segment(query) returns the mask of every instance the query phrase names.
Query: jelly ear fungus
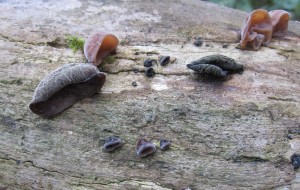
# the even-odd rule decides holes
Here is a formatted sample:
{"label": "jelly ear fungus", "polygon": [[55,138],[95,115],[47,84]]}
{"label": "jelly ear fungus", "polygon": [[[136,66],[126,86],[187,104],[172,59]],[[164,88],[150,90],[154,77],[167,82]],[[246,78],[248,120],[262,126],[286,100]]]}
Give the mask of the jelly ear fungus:
{"label": "jelly ear fungus", "polygon": [[122,146],[123,142],[122,141],[119,137],[108,137],[106,140],[104,145],[103,146],[102,150],[105,152],[111,152],[118,148]]}
{"label": "jelly ear fungus", "polygon": [[143,138],[142,138],[138,140],[136,146],[136,153],[138,157],[145,157],[149,155],[154,153],[156,151],[156,147],[152,142],[147,140]]}
{"label": "jelly ear fungus", "polygon": [[240,41],[241,49],[244,49],[249,48],[254,50],[258,50],[262,44],[268,44],[270,41],[272,37],[272,32],[273,28],[272,24],[271,19],[267,11],[262,9],[258,9],[253,11],[247,16],[247,17],[244,22],[244,24],[241,30],[241,39]]}
{"label": "jelly ear fungus", "polygon": [[271,20],[273,28],[273,37],[283,37],[287,32],[288,27],[289,13],[283,10],[272,10],[274,11],[270,11],[269,13]]}
{"label": "jelly ear fungus", "polygon": [[287,32],[288,27],[289,13],[283,10],[275,10],[268,12],[262,9],[258,9],[251,12],[247,17],[244,22],[244,24],[241,30],[240,37],[241,37],[240,44],[240,49],[247,49],[258,50],[261,45],[268,45],[272,37],[283,37]]}
{"label": "jelly ear fungus", "polygon": [[165,150],[169,148],[171,146],[171,142],[169,140],[165,139],[162,139],[159,141],[160,147],[161,150]]}
{"label": "jelly ear fungus", "polygon": [[102,87],[106,79],[106,75],[98,70],[98,68],[93,65],[89,64],[84,64],[81,63],[77,64],[66,64],[58,68],[42,79],[42,80],[37,87],[34,93],[33,98],[29,106],[30,110],[36,114],[45,117],[50,117],[55,115],[61,112],[71,106],[76,102],[82,98],[90,96],[99,91]]}
{"label": "jelly ear fungus", "polygon": [[104,32],[98,32],[88,37],[90,38],[88,38],[85,42],[84,47],[84,52],[85,56],[89,62],[97,66],[99,65],[104,57],[108,55],[115,50],[118,44],[119,44],[119,40],[117,36],[113,34]]}

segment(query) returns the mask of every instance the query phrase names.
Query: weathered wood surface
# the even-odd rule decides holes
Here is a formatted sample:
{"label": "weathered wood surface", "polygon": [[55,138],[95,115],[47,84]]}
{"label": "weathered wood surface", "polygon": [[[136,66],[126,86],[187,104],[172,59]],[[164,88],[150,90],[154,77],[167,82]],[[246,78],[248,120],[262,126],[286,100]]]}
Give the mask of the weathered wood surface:
{"label": "weathered wood surface", "polygon": [[[300,29],[299,22],[290,21],[290,33],[284,39],[273,39],[269,47],[263,47],[258,51],[242,51],[235,48],[238,41],[236,33],[247,13],[196,0],[182,1],[85,1],[81,0],[39,1],[0,1],[0,90],[0,127],[0,189],[179,189],[184,186],[194,189],[300,189],[300,172],[295,172],[290,163],[290,156],[294,153],[300,153]],[[63,41],[68,34],[81,36],[85,38],[94,30],[103,30],[112,31],[120,37],[121,41],[116,55],[101,67],[107,74],[107,81],[100,93],[77,103],[65,112],[51,119],[44,119],[32,113],[28,108],[35,87],[45,75],[62,64],[76,62],[86,62],[82,52],[73,53]],[[225,81],[217,81],[195,76],[185,65],[193,60],[214,53],[219,53],[233,58],[246,66],[244,73],[234,75]],[[135,142],[144,135],[155,142],[161,138],[169,138],[173,143],[173,147],[166,152],[158,151],[152,156],[142,159],[135,156]],[[157,73],[154,78],[146,78],[143,72],[143,60],[147,58],[157,58],[159,55],[170,55],[175,62],[165,67],[155,66]],[[121,136],[125,141],[125,146],[111,154],[101,152],[102,141],[109,136]],[[194,37],[201,37],[205,40],[201,48],[193,45]],[[137,88],[130,85],[134,80],[138,83]],[[132,71],[139,69],[138,74]],[[289,133],[292,139],[286,138]]]}

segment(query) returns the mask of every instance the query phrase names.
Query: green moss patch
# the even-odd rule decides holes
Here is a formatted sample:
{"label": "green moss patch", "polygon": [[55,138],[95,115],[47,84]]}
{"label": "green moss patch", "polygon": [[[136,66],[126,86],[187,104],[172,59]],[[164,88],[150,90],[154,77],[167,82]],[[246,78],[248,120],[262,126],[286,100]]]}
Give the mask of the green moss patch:
{"label": "green moss patch", "polygon": [[78,51],[78,50],[82,50],[83,52],[83,49],[85,41],[84,39],[76,36],[68,35],[66,38],[67,43],[69,48],[71,48],[72,49],[74,53]]}

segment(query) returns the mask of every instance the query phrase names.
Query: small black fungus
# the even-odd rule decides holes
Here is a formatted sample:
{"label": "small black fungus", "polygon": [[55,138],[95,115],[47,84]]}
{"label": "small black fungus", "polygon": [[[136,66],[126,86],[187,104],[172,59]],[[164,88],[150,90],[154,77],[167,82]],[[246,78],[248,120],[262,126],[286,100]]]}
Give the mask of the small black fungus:
{"label": "small black fungus", "polygon": [[171,142],[169,140],[165,139],[161,139],[160,142],[160,148],[161,150],[165,150],[169,148],[171,146]]}
{"label": "small black fungus", "polygon": [[213,54],[215,55],[206,56],[194,61],[187,65],[188,68],[202,74],[209,74],[214,75],[220,77],[226,77],[228,73],[232,73],[237,72],[243,70],[243,65],[236,63],[234,59],[218,54]]}
{"label": "small black fungus", "polygon": [[145,72],[146,76],[151,77],[152,77],[156,74],[154,69],[152,68],[147,68]]}
{"label": "small black fungus", "polygon": [[106,152],[110,152],[120,147],[121,145],[122,147],[122,140],[120,138],[116,137],[108,137],[106,140],[104,145],[103,146],[103,151]]}
{"label": "small black fungus", "polygon": [[293,154],[291,157],[291,162],[294,168],[294,169],[298,169],[300,166],[300,155],[298,154]]}
{"label": "small black fungus", "polygon": [[166,66],[170,61],[170,56],[160,56],[158,60],[161,66]]}
{"label": "small black fungus", "polygon": [[293,140],[293,135],[292,134],[288,134],[287,137],[287,138],[291,140],[292,138]]}
{"label": "small black fungus", "polygon": [[139,70],[135,68],[136,69],[133,69],[134,74],[135,73],[138,73],[139,71]]}
{"label": "small black fungus", "polygon": [[198,47],[202,46],[203,42],[203,39],[201,38],[195,38],[194,44],[197,48]]}
{"label": "small black fungus", "polygon": [[145,157],[149,155],[154,153],[156,150],[156,146],[151,142],[143,138],[139,139],[136,145],[136,153],[138,157]]}
{"label": "small black fungus", "polygon": [[135,82],[132,82],[132,86],[135,87],[137,86],[137,82],[133,81]]}
{"label": "small black fungus", "polygon": [[149,59],[146,59],[144,62],[144,67],[152,67],[153,65],[153,60]]}

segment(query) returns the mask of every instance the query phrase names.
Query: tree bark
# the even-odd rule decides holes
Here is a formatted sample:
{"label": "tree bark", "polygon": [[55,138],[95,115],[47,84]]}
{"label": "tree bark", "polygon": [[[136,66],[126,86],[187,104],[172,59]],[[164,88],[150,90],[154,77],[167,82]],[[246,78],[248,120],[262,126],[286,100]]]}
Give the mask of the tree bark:
{"label": "tree bark", "polygon": [[[243,51],[236,48],[238,41],[237,33],[247,13],[196,0],[156,1],[130,0],[92,1],[75,0],[47,1],[34,0],[25,2],[13,1],[0,1],[0,15],[1,19],[0,32],[0,108],[0,189],[159,189],[163,190],[187,187],[195,189],[300,189],[300,172],[293,168],[290,158],[295,153],[300,153],[300,63],[300,22],[290,21],[288,35],[280,39],[273,39],[268,47],[263,47],[258,51]],[[100,93],[80,101],[56,117],[49,119],[40,117],[32,113],[28,107],[35,89],[41,79],[47,74],[63,64],[86,62],[82,52],[73,53],[65,44],[66,35],[75,35],[87,38],[92,32],[98,30],[110,31],[119,36],[121,42],[115,54],[108,57],[100,67],[107,75],[107,80]],[[246,67],[243,73],[231,75],[225,80],[218,80],[197,75],[185,66],[192,61],[211,54],[221,54],[232,58]],[[145,158],[138,158],[135,153],[135,144],[140,137],[145,137],[157,144],[160,138],[172,140],[172,147],[166,151],[157,150],[155,154]],[[157,75],[151,78],[145,76],[143,62],[147,58],[156,59],[161,55],[171,56],[171,62],[167,66],[153,65]],[[108,136],[119,136],[125,141],[124,146],[111,153],[101,152],[104,141]],[[192,45],[196,38],[203,38],[203,44],[199,47]],[[137,87],[133,86],[131,82],[137,82]]]}

